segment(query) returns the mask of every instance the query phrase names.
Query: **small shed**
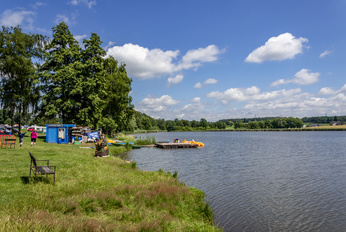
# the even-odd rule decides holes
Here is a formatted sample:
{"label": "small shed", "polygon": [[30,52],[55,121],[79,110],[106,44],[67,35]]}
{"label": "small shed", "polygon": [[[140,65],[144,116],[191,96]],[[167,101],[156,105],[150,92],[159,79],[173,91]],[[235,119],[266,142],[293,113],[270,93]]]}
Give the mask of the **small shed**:
{"label": "small shed", "polygon": [[61,143],[66,144],[70,142],[71,140],[71,128],[77,126],[74,124],[46,124],[46,142],[49,143]]}

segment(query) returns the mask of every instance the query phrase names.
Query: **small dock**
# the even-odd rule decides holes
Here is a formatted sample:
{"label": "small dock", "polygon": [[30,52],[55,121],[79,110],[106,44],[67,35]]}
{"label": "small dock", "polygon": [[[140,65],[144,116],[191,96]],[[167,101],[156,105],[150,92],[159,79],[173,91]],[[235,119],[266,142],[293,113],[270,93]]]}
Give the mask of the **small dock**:
{"label": "small dock", "polygon": [[159,143],[155,144],[156,146],[156,147],[164,149],[170,149],[187,148],[197,148],[198,146],[197,144],[183,143]]}

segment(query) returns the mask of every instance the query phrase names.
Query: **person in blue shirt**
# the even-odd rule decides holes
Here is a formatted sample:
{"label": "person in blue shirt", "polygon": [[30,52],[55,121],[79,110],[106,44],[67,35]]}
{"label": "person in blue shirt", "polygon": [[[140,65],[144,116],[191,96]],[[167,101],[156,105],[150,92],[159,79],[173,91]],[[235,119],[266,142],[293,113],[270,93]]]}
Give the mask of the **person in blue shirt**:
{"label": "person in blue shirt", "polygon": [[20,146],[22,146],[23,142],[23,137],[25,136],[26,132],[24,133],[23,134],[20,130],[18,134]]}

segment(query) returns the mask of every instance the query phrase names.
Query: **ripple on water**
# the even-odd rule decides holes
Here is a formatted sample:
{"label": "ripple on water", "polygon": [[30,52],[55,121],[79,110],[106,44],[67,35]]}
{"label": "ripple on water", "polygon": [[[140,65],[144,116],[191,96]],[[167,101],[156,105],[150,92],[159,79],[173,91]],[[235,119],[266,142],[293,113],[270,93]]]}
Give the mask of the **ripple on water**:
{"label": "ripple on water", "polygon": [[191,186],[199,188],[206,193],[206,197],[214,211],[216,223],[220,225],[226,231],[346,231],[346,167],[345,153],[346,149],[346,132],[232,132],[205,132],[203,133],[161,133],[153,134],[158,140],[169,141],[175,138],[190,138],[204,143],[206,147],[199,149],[182,149],[174,150],[146,149],[134,150],[129,153],[129,159],[135,160],[140,169],[151,170],[155,171],[161,169],[172,172],[177,171],[179,180]]}

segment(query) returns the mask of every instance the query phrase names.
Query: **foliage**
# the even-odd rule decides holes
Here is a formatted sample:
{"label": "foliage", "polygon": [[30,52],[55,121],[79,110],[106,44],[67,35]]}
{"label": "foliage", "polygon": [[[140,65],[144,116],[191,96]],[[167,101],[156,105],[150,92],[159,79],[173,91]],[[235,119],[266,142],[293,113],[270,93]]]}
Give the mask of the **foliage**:
{"label": "foliage", "polygon": [[0,33],[0,82],[0,102],[3,109],[7,109],[10,111],[11,125],[13,128],[15,112],[18,112],[19,119],[17,123],[21,124],[21,117],[25,117],[28,112],[30,107],[36,109],[39,99],[38,85],[36,67],[38,63],[34,64],[33,59],[40,59],[43,53],[42,46],[44,43],[46,38],[38,34],[27,34],[23,33],[20,27],[13,27],[9,28],[3,27]]}
{"label": "foliage", "polygon": [[62,119],[64,123],[74,123],[75,116],[78,114],[78,109],[81,105],[79,99],[83,92],[78,86],[80,71],[82,65],[80,61],[80,48],[77,41],[73,37],[66,24],[63,22],[53,28],[53,39],[45,46],[44,62],[41,68],[41,90],[43,94],[41,109],[41,116],[52,118],[58,116]]}
{"label": "foliage", "polygon": [[247,123],[243,123],[243,121],[236,121],[234,124],[234,129],[271,129],[292,128],[300,128],[304,125],[303,124],[301,120],[302,119],[290,117],[289,118],[283,117],[285,118],[276,118],[271,120],[263,121],[251,121]]}
{"label": "foliage", "polygon": [[93,149],[81,149],[74,145],[44,143],[44,138],[39,138],[36,147],[30,151],[39,159],[49,159],[51,165],[57,165],[57,173],[55,185],[51,183],[52,177],[41,176],[35,186],[28,177],[30,159],[28,153],[30,138],[25,136],[23,146],[10,149],[0,156],[0,169],[5,171],[0,173],[0,231],[221,231],[211,224],[211,212],[205,201],[203,192],[194,188],[190,188],[165,172],[151,172],[138,170],[135,163],[129,163],[116,157],[102,158],[95,158]]}
{"label": "foliage", "polygon": [[52,119],[57,117],[61,118],[63,123],[75,123],[79,125],[87,126],[97,129],[101,127],[106,134],[110,135],[116,132],[129,128],[132,117],[133,111],[132,99],[129,95],[132,81],[127,75],[124,63],[118,66],[118,62],[112,57],[105,58],[106,52],[101,46],[102,42],[99,36],[95,33],[91,33],[90,39],[84,39],[83,42],[84,49],[80,48],[79,44],[73,37],[66,24],[63,22],[53,28],[53,40],[46,46],[45,61],[41,69],[41,78],[43,98],[40,117],[43,119]]}
{"label": "foliage", "polygon": [[135,144],[138,145],[147,145],[156,144],[156,138],[153,136],[148,136],[144,138],[141,137],[135,140]]}
{"label": "foliage", "polygon": [[333,121],[337,121],[346,122],[346,116],[320,116],[318,117],[306,117],[302,118],[302,121],[305,123],[311,123],[324,124],[328,124],[332,122]]}
{"label": "foliage", "polygon": [[107,73],[108,77],[107,85],[105,87],[106,94],[104,111],[103,113],[105,118],[107,117],[113,119],[115,123],[111,126],[106,126],[104,130],[108,132],[108,135],[110,131],[118,131],[135,129],[135,125],[132,125],[133,121],[133,117],[134,109],[133,111],[132,99],[130,95],[132,79],[128,77],[125,68],[125,64],[118,65],[118,63],[113,57],[109,57],[104,60],[105,69]]}

